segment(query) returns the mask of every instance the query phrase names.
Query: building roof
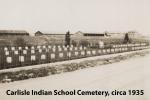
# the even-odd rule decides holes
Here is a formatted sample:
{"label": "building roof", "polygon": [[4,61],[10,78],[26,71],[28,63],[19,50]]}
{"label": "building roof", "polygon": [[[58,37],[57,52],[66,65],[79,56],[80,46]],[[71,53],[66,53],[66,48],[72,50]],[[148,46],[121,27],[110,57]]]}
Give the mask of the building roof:
{"label": "building roof", "polygon": [[78,31],[74,34],[78,33],[87,34],[106,34],[104,33],[92,32],[86,32]]}
{"label": "building roof", "polygon": [[0,34],[20,34],[29,35],[29,33],[27,31],[23,30],[0,30]]}
{"label": "building roof", "polygon": [[83,32],[83,34],[106,34],[103,32],[99,33],[101,32]]}
{"label": "building roof", "polygon": [[78,31],[79,32],[74,33],[77,34],[81,34],[85,36],[105,36],[105,33],[90,33]]}

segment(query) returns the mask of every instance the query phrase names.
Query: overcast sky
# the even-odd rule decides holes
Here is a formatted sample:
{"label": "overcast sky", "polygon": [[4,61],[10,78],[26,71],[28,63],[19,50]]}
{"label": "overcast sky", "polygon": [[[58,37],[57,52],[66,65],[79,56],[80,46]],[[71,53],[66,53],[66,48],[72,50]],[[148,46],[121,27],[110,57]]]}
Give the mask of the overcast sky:
{"label": "overcast sky", "polygon": [[30,32],[34,32],[38,30],[49,32],[65,32],[68,30],[72,31],[70,32],[75,32],[79,30],[86,32],[102,32],[106,31],[115,32],[123,32],[131,30],[135,30],[141,33],[143,33],[150,34],[150,0],[0,0],[0,29],[13,29],[26,30]]}

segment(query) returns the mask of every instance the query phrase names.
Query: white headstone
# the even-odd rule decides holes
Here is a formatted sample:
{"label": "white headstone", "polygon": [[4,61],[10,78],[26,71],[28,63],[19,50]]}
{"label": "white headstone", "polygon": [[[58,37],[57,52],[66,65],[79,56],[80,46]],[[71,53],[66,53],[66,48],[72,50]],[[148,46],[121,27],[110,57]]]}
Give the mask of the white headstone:
{"label": "white headstone", "polygon": [[12,57],[7,57],[6,60],[7,63],[12,63]]}
{"label": "white headstone", "polygon": [[35,61],[36,59],[35,55],[31,55],[31,61]]}
{"label": "white headstone", "polygon": [[106,51],[107,50],[103,49],[103,53],[106,53]]}
{"label": "white headstone", "polygon": [[23,49],[21,48],[23,47],[18,47],[19,50]]}
{"label": "white headstone", "polygon": [[49,52],[49,49],[46,49],[46,52]]}
{"label": "white headstone", "polygon": [[16,50],[15,49],[14,54],[18,55],[18,50]]}
{"label": "white headstone", "polygon": [[98,50],[98,52],[100,55],[102,51],[100,50]]}
{"label": "white headstone", "polygon": [[25,49],[28,50],[28,47],[26,45]]}
{"label": "white headstone", "polygon": [[9,49],[6,47],[4,47],[4,50],[7,51]]}
{"label": "white headstone", "polygon": [[65,46],[64,50],[67,51],[67,48]]}
{"label": "white headstone", "polygon": [[114,49],[111,49],[111,52],[114,52]]}
{"label": "white headstone", "polygon": [[63,58],[61,57],[63,57],[63,53],[59,53],[59,57]]}
{"label": "white headstone", "polygon": [[117,48],[114,50],[118,52],[120,50]]}
{"label": "white headstone", "polygon": [[73,45],[70,46],[73,48]]}
{"label": "white headstone", "polygon": [[87,54],[90,55],[91,55],[91,51],[87,51]]}
{"label": "white headstone", "polygon": [[37,46],[38,49],[42,48],[40,47],[42,46]]}
{"label": "white headstone", "polygon": [[75,53],[76,57],[78,54],[77,50]]}
{"label": "white headstone", "polygon": [[59,48],[60,48],[60,45],[56,46]]}
{"label": "white headstone", "polygon": [[84,47],[84,51],[85,50],[88,48]]}
{"label": "white headstone", "polygon": [[62,51],[62,48],[60,47],[57,49],[60,51]]}
{"label": "white headstone", "polygon": [[81,55],[85,55],[85,52],[83,51],[81,51]]}
{"label": "white headstone", "polygon": [[39,51],[40,54],[42,51],[42,49],[37,50]]}
{"label": "white headstone", "polygon": [[32,45],[31,49],[35,49],[34,45],[33,47]]}
{"label": "white headstone", "polygon": [[15,47],[11,47],[11,50],[14,51],[15,49]]}
{"label": "white headstone", "polygon": [[9,51],[5,51],[5,55],[9,55]]}
{"label": "white headstone", "polygon": [[74,50],[72,49],[74,48],[70,47],[70,51]]}
{"label": "white headstone", "polygon": [[71,57],[71,52],[68,52],[67,55],[69,57]]}
{"label": "white headstone", "polygon": [[80,46],[80,50],[82,50],[82,46]]}
{"label": "white headstone", "polygon": [[50,49],[51,47],[49,44],[48,48]]}
{"label": "white headstone", "polygon": [[53,52],[51,55],[51,59],[55,59],[55,54]]}
{"label": "white headstone", "polygon": [[107,49],[107,52],[110,52],[110,49]]}
{"label": "white headstone", "polygon": [[63,48],[65,48],[65,45],[63,45]]}
{"label": "white headstone", "polygon": [[43,48],[44,49],[47,47],[44,45]]}
{"label": "white headstone", "polygon": [[78,50],[76,46],[75,49],[76,50]]}
{"label": "white headstone", "polygon": [[113,45],[113,48],[117,47],[115,46],[117,45]]}
{"label": "white headstone", "polygon": [[55,52],[56,50],[57,49],[53,47],[52,51]]}
{"label": "white headstone", "polygon": [[35,52],[35,50],[31,50],[31,54],[34,54]]}
{"label": "white headstone", "polygon": [[118,49],[121,51],[122,49],[123,48]]}
{"label": "white headstone", "polygon": [[53,48],[56,48],[56,45],[54,45]]}
{"label": "white headstone", "polygon": [[96,52],[95,50],[94,50],[92,50],[92,54],[94,54],[95,56]]}
{"label": "white headstone", "polygon": [[27,50],[23,50],[23,54],[27,54]]}
{"label": "white headstone", "polygon": [[46,55],[42,54],[41,57],[42,60],[46,59]]}
{"label": "white headstone", "polygon": [[24,62],[24,56],[19,56],[19,60],[20,62]]}

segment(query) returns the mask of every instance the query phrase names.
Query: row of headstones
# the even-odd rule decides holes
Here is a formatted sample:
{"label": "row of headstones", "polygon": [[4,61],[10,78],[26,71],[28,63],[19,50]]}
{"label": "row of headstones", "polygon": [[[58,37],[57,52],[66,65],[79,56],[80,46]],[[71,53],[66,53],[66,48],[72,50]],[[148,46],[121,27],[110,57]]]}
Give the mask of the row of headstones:
{"label": "row of headstones", "polygon": [[150,48],[147,46],[141,46],[139,47],[132,47],[132,50],[138,50]]}
{"label": "row of headstones", "polygon": [[[19,53],[19,52],[25,55],[29,52],[32,54],[35,54],[36,50],[32,48],[31,50],[26,49],[24,50],[18,51],[20,50],[15,50],[13,46],[12,48],[12,52],[16,55],[20,54]],[[80,46],[81,47],[69,47],[71,48],[64,47],[64,49],[62,49],[59,45],[58,48],[59,53],[61,51],[65,51],[70,50],[68,51],[77,50],[85,50],[88,48],[84,47]],[[141,46],[145,46],[146,44],[147,43],[142,43],[140,44],[130,44],[124,45],[126,44],[122,45],[113,45],[114,48],[121,47],[119,48],[124,47],[130,46],[128,47]],[[53,49],[44,49],[47,51],[45,52],[50,52],[50,50],[52,50],[52,52],[56,52],[56,47],[51,48]],[[9,50],[5,48],[5,55],[9,55],[11,51],[7,51]],[[40,53],[44,52],[42,51],[44,50],[39,48],[38,51]]]}
{"label": "row of headstones", "polygon": [[[34,50],[35,49],[51,49],[55,48],[53,49],[59,48],[57,49],[62,48],[64,49],[69,48],[74,48],[74,46],[72,45],[68,46],[62,45],[52,45],[54,46],[50,45],[47,46],[45,45],[41,46],[35,46],[27,47],[29,46],[21,47],[12,47],[14,46],[10,47],[4,47],[4,51],[6,51],[13,50],[11,51],[18,50],[28,50],[29,48]],[[121,47],[134,46],[144,46],[147,44],[145,43],[137,43],[135,44],[117,44],[112,46],[115,47]],[[82,48],[82,46],[79,47]]]}
{"label": "row of headstones", "polygon": [[[114,49],[110,49],[96,50],[95,50],[79,51],[81,52],[77,51],[75,51],[74,54],[75,56],[79,56],[79,54],[82,56],[90,56],[100,54],[114,53],[117,52],[124,52],[128,50],[128,48],[118,48]],[[6,59],[7,64],[8,63],[12,63],[13,58],[12,60],[12,58],[14,57],[7,56]],[[25,56],[22,55],[17,57],[19,57],[19,62],[25,62]],[[41,55],[40,60],[46,60],[46,54],[41,54],[40,57]],[[32,61],[36,61],[36,55],[31,55],[30,60]],[[55,59],[56,58],[56,54],[55,53],[51,53],[50,56],[51,59]],[[65,57],[63,52],[60,52],[59,54],[59,58],[61,58]],[[72,55],[73,51],[71,54],[71,52],[67,52],[67,57],[72,57],[73,53]]]}
{"label": "row of headstones", "polygon": [[[17,54],[21,53],[26,55],[29,51],[31,54],[35,54],[38,50],[38,53],[42,53],[42,51],[43,53],[43,49],[37,49],[39,50],[32,49],[30,50],[20,50],[22,51],[17,50],[9,51],[5,50],[4,53],[5,51],[5,55],[9,55],[11,53],[9,52],[13,52],[15,55],[19,55]],[[72,47],[63,49],[62,48],[58,48],[59,53],[60,52],[63,51],[67,51],[80,50],[85,50],[88,48],[84,47],[80,46],[82,47],[78,47],[70,48]],[[56,49],[54,48],[52,49],[45,49],[44,51],[49,52],[56,52]]]}
{"label": "row of headstones", "polygon": [[[83,47],[76,48],[78,47],[75,47],[74,50],[80,50],[85,50],[86,48],[87,47],[81,48]],[[20,51],[16,50],[15,50],[12,52],[16,55],[18,55]],[[28,53],[27,50],[22,50],[22,54],[26,55]],[[32,54],[35,54],[36,51],[34,50],[30,50],[31,55]],[[9,55],[10,53],[11,52],[6,50],[5,53],[5,55]],[[39,49],[38,52],[41,53],[42,53],[42,49]],[[52,52],[55,52],[56,50],[57,49],[52,49]],[[116,47],[120,47],[120,46],[116,45],[114,45],[115,49]],[[71,51],[73,50],[72,48],[71,48],[68,49]],[[140,49],[141,48],[143,47],[136,47]],[[47,48],[46,51],[47,52],[49,52]],[[62,51],[62,49],[57,50],[60,51]],[[122,47],[127,45],[125,45],[121,46]],[[67,49],[63,50],[66,51],[67,51]],[[137,44],[136,46],[138,46]],[[133,46],[133,48],[134,48],[134,47]]]}
{"label": "row of headstones", "polygon": [[114,48],[119,47],[126,47],[139,46],[146,46],[146,43],[137,43],[135,44],[122,44],[118,45],[120,44],[113,45]]}
{"label": "row of headstones", "polygon": [[44,46],[40,47],[42,46],[37,46],[37,48],[36,48],[33,46],[29,49],[29,47],[21,48],[23,47],[17,47],[19,48],[15,47],[17,48],[13,47],[9,47],[11,48],[5,47],[4,46],[4,51],[11,51],[22,50],[39,50],[39,52],[42,50],[53,50],[55,52],[58,48],[58,51],[62,51],[65,50],[63,51],[71,50],[75,49],[73,50],[82,50],[87,48],[82,46],[76,47],[75,48],[72,44],[72,46],[47,46],[49,47]]}
{"label": "row of headstones", "polygon": [[15,46],[9,47],[4,47],[5,52],[7,50],[20,50],[27,49],[25,50],[32,49],[44,49],[48,48],[46,49],[56,48],[60,48],[60,47],[64,48],[73,47],[71,48],[75,47],[72,45],[68,46],[62,45],[45,45],[41,46],[33,46],[29,47],[31,46],[19,47],[13,47]]}

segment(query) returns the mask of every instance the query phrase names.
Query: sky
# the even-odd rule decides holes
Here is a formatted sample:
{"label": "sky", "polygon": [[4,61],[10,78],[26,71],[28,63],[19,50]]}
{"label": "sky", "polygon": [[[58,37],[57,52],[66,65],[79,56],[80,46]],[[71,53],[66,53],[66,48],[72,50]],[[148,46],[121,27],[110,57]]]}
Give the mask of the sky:
{"label": "sky", "polygon": [[26,30],[29,32],[33,33],[39,30],[41,31],[48,32],[55,32],[53,33],[61,32],[65,32],[69,30],[73,33],[74,32],[80,31],[87,32],[102,32],[106,31],[111,32],[126,32],[132,30],[140,32],[138,33],[149,34],[150,36],[150,0],[0,0],[0,30],[6,30],[4,29],[15,30]]}

